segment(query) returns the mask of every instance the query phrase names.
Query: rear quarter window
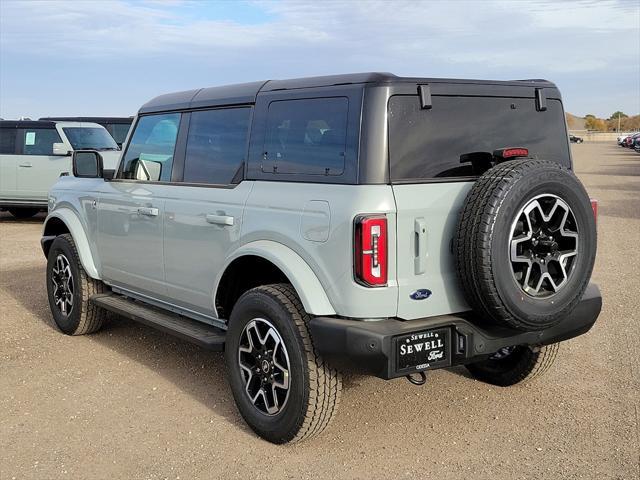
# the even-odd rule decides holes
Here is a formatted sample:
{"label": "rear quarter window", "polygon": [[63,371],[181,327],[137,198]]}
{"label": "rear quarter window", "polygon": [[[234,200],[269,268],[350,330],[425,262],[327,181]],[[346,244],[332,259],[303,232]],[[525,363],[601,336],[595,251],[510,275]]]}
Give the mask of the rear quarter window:
{"label": "rear quarter window", "polygon": [[528,147],[530,157],[555,161],[567,167],[571,166],[563,109],[560,100],[547,99],[547,111],[536,111],[534,98],[464,97],[433,96],[431,109],[421,109],[419,96],[392,96],[389,102],[389,152],[390,174],[392,182],[407,182],[433,179],[477,176],[470,162],[461,162],[461,155],[478,152],[491,152],[502,147]]}
{"label": "rear quarter window", "polygon": [[262,167],[262,171],[277,174],[335,175],[342,175],[345,168],[345,155],[347,136],[347,124],[349,104],[347,97],[337,97],[333,98],[321,98],[272,101],[268,108],[266,134]]}

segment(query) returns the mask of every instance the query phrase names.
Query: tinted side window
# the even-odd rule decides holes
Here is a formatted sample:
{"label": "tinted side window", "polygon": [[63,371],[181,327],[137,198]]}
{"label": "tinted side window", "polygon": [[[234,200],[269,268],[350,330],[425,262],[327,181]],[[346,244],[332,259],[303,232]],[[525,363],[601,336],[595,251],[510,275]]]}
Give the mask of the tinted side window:
{"label": "tinted side window", "polygon": [[184,170],[184,182],[193,183],[224,184],[230,184],[243,165],[247,149],[247,138],[251,108],[234,108],[192,112],[189,125]]}
{"label": "tinted side window", "polygon": [[115,124],[111,124],[108,129],[110,133],[113,137],[116,142],[120,145],[124,143],[127,134],[130,128],[130,124],[124,124],[119,123]]}
{"label": "tinted side window", "polygon": [[26,155],[53,155],[53,143],[62,143],[62,141],[56,129],[25,129],[22,138],[22,153]]}
{"label": "tinted side window", "polygon": [[340,175],[344,173],[348,109],[348,99],[344,97],[326,98],[274,101],[268,107],[267,128],[264,151],[263,171],[284,174]]}
{"label": "tinted side window", "polygon": [[391,181],[407,181],[437,178],[476,176],[483,171],[480,164],[473,165],[471,158],[482,158],[481,151],[491,155],[494,150],[505,147],[528,147],[530,157],[552,160],[569,167],[570,161],[563,109],[559,100],[547,99],[547,111],[537,112],[534,99],[521,98],[432,96],[432,109],[421,109],[419,98],[415,96],[393,96],[389,102],[389,153]]}
{"label": "tinted side window", "polygon": [[181,116],[180,112],[170,114],[152,115],[140,117],[126,152],[120,178],[150,181],[170,181],[176,141]]}
{"label": "tinted side window", "polygon": [[15,154],[17,151],[16,147],[17,129],[13,128],[0,128],[0,154]]}

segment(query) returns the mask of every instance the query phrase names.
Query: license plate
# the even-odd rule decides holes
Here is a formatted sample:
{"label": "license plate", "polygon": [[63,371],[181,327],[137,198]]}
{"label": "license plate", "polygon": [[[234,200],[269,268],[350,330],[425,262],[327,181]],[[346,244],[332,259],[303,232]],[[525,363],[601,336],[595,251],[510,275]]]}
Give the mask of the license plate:
{"label": "license plate", "polygon": [[427,330],[413,333],[397,337],[396,342],[396,369],[399,371],[412,371],[443,367],[450,364],[450,328],[443,328],[441,329]]}

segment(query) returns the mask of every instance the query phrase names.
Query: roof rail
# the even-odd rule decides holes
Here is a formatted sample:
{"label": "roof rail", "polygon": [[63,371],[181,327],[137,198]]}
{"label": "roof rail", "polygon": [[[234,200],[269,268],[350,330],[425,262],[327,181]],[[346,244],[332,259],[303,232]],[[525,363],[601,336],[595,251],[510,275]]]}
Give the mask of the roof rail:
{"label": "roof rail", "polygon": [[514,80],[510,80],[513,81],[531,82],[538,83],[550,83],[550,81],[545,79],[518,79]]}

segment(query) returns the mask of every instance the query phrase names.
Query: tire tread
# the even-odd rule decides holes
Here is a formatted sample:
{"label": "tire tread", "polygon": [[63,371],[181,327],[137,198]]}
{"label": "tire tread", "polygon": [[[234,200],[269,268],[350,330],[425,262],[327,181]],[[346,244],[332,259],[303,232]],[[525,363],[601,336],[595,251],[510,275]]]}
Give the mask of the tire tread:
{"label": "tire tread", "polygon": [[507,362],[505,368],[495,368],[495,360],[486,360],[478,363],[466,365],[467,370],[478,380],[491,384],[505,387],[528,382],[533,380],[539,377],[548,371],[555,362],[560,346],[559,342],[544,346],[525,347],[526,349],[520,352],[517,359],[511,359],[508,357],[497,362]]}
{"label": "tire tread", "polygon": [[288,284],[272,284],[254,288],[254,290],[263,292],[274,297],[287,309],[297,329],[303,344],[306,356],[309,375],[309,396],[307,412],[296,434],[289,442],[293,443],[308,439],[321,433],[331,422],[335,416],[339,406],[342,389],[341,375],[337,370],[330,367],[318,353],[314,345],[309,329],[310,316],[305,311],[292,285]]}
{"label": "tire tread", "polygon": [[82,294],[81,303],[80,319],[76,329],[69,335],[82,335],[94,333],[100,329],[106,320],[106,311],[90,302],[90,297],[96,294],[105,293],[107,289],[103,282],[90,278],[82,266],[75,242],[70,234],[63,234],[58,237],[67,242],[72,252],[73,259],[71,261],[76,262],[80,276],[79,281]]}

